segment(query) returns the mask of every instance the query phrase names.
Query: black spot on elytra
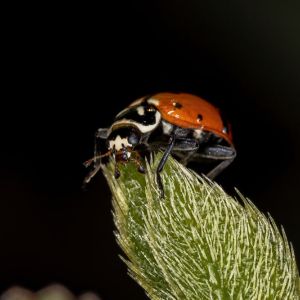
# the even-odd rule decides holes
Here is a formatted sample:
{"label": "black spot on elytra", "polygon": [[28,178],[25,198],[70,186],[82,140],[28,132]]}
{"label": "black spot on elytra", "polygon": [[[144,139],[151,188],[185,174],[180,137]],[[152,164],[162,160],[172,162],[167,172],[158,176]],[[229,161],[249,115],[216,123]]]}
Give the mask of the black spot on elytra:
{"label": "black spot on elytra", "polygon": [[202,114],[198,114],[197,119],[198,123],[199,122],[203,120],[203,118]]}
{"label": "black spot on elytra", "polygon": [[181,109],[182,108],[182,104],[181,104],[178,102],[174,102],[173,105],[175,108]]}

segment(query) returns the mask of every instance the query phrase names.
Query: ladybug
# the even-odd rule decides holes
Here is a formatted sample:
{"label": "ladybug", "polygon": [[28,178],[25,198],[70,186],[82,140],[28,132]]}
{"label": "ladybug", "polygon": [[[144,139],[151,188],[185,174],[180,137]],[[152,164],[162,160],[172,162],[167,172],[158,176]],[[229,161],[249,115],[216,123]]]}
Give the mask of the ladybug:
{"label": "ladybug", "polygon": [[[214,167],[205,175],[211,179],[214,178],[233,161],[236,155],[236,151],[232,141],[231,126],[223,119],[219,110],[201,97],[185,93],[160,93],[143,97],[135,101],[116,115],[111,127],[98,129],[95,135],[95,156],[84,164],[88,166],[93,163],[94,167],[84,182],[88,183],[101,167],[101,157],[113,157],[115,164],[115,177],[119,178],[120,174],[118,167],[119,162],[126,163],[132,160],[137,166],[139,171],[143,173],[145,171],[141,161],[141,154],[146,152],[150,153],[159,150],[164,150],[163,155],[156,170],[157,182],[163,194],[163,188],[160,174],[170,154],[175,157],[184,165],[190,162],[215,162]],[[106,141],[106,151],[102,154],[98,150],[98,140]]]}

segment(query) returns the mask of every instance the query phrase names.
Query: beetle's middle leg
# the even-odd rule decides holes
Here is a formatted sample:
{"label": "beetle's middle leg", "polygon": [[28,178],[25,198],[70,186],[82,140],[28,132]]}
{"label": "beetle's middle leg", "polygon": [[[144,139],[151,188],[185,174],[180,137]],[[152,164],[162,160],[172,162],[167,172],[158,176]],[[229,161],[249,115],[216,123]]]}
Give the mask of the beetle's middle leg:
{"label": "beetle's middle leg", "polygon": [[201,150],[201,152],[197,153],[197,157],[203,159],[208,159],[217,161],[221,162],[205,175],[209,178],[213,179],[222,172],[225,168],[229,166],[235,158],[236,156],[236,152],[234,148],[220,145],[216,145],[212,146],[208,146]]}
{"label": "beetle's middle leg", "polygon": [[174,146],[173,150],[181,164],[186,165],[188,165],[187,164],[195,153],[199,148],[199,143],[197,140],[191,139],[182,139],[176,138],[176,142]]}

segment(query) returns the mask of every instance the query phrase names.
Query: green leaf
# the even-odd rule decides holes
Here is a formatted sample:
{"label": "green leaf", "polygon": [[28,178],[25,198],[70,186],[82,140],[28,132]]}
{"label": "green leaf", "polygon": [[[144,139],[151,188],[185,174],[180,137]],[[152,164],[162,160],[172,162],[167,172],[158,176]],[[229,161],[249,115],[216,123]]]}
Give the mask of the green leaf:
{"label": "green leaf", "polygon": [[247,199],[238,193],[240,202],[225,193],[217,184],[199,176],[186,168],[173,159],[169,159],[162,173],[162,177],[165,191],[165,198],[161,199],[156,182],[154,170],[162,154],[158,154],[151,165],[147,165],[147,175],[139,174],[134,164],[129,163],[121,167],[121,177],[116,180],[113,175],[112,163],[103,169],[113,194],[114,220],[117,228],[116,237],[127,258],[122,258],[128,266],[129,273],[145,290],[150,299],[262,299],[299,299],[299,275],[293,251],[283,231],[281,233],[272,219],[265,216]]}

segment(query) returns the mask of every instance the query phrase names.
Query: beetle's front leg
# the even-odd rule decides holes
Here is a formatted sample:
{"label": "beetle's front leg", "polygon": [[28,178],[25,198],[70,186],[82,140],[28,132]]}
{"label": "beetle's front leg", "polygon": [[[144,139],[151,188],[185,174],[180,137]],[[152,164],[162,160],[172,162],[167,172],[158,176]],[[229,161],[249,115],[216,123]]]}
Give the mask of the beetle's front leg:
{"label": "beetle's front leg", "polygon": [[84,162],[84,167],[89,167],[93,162],[93,168],[84,179],[83,184],[83,189],[98,172],[101,168],[101,158],[104,157],[108,156],[112,153],[109,151],[101,155],[100,148],[99,150],[98,140],[101,139],[106,139],[107,137],[108,129],[106,128],[99,128],[96,132],[94,138],[94,157]]}
{"label": "beetle's front leg", "polygon": [[168,145],[162,157],[156,170],[156,175],[158,186],[160,190],[161,194],[161,197],[164,198],[164,190],[160,174],[173,148],[175,143],[175,133],[173,133],[170,137]]}

